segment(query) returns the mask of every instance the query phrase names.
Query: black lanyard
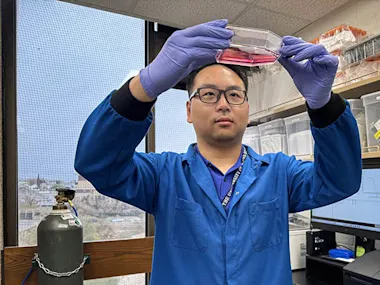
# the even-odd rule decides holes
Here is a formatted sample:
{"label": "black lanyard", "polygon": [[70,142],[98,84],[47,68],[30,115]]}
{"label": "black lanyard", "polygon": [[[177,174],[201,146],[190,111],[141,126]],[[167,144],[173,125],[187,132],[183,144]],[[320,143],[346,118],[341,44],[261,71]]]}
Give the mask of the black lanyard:
{"label": "black lanyard", "polygon": [[232,181],[231,186],[229,190],[224,198],[222,202],[222,206],[225,208],[227,207],[231,199],[232,194],[235,186],[240,175],[241,174],[244,162],[246,159],[247,155],[247,151],[246,147],[244,147],[243,152],[241,164],[235,174]]}

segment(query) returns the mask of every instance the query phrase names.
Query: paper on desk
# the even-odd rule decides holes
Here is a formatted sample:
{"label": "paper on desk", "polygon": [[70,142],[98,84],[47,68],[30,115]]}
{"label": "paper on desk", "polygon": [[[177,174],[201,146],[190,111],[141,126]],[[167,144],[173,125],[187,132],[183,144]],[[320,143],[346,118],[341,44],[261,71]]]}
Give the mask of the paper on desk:
{"label": "paper on desk", "polygon": [[347,258],[349,259],[343,258],[334,258],[337,260],[350,263],[354,261],[356,259],[352,258]]}

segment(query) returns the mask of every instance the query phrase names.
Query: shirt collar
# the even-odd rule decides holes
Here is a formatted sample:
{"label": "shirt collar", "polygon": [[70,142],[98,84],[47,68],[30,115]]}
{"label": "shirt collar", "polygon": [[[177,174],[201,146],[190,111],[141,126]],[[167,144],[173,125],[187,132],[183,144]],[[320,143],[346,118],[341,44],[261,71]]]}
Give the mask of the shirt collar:
{"label": "shirt collar", "polygon": [[[212,163],[203,156],[199,150],[198,146],[196,144],[195,148],[198,155],[200,155],[203,160],[206,164],[207,165],[212,165],[216,168]],[[241,150],[238,160],[236,161],[233,167],[233,168],[237,167],[241,164],[243,152],[243,148],[242,146]]]}
{"label": "shirt collar", "polygon": [[[188,147],[188,151],[183,155],[182,160],[184,162],[188,162],[193,159],[196,156],[197,152],[197,146],[195,142]],[[266,158],[256,153],[251,147],[244,145],[247,149],[248,155],[255,160],[259,162],[262,162],[269,165],[269,160]]]}

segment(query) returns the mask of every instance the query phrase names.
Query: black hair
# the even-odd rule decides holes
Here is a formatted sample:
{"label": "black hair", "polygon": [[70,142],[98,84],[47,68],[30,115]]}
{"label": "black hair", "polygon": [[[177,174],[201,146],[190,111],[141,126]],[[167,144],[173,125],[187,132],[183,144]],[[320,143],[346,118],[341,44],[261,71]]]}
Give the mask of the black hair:
{"label": "black hair", "polygon": [[244,84],[246,90],[248,91],[248,86],[247,69],[248,68],[236,65],[232,65],[217,63],[210,63],[212,64],[205,65],[193,71],[188,75],[187,82],[187,90],[190,96],[190,94],[193,88],[195,78],[200,71],[209,66],[216,65],[221,65],[226,67],[232,70],[233,71],[240,77]]}

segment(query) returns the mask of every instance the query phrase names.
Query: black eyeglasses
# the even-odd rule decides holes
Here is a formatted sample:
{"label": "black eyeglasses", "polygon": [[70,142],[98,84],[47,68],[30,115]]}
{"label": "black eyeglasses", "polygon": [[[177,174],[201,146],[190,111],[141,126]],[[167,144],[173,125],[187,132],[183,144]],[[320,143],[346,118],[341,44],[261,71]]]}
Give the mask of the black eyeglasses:
{"label": "black eyeglasses", "polygon": [[213,88],[205,87],[196,89],[190,96],[189,99],[190,101],[193,97],[198,96],[200,100],[204,103],[209,104],[213,104],[218,102],[223,93],[225,97],[227,102],[232,105],[239,105],[243,104],[246,100],[248,100],[245,90],[237,89],[222,90]]}

